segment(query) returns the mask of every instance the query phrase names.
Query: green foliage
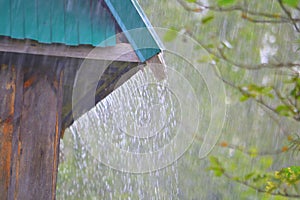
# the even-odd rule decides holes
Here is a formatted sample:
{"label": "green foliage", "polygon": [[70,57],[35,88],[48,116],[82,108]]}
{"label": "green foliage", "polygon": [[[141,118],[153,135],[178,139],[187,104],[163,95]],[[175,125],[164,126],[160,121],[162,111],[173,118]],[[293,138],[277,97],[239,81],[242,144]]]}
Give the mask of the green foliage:
{"label": "green foliage", "polygon": [[235,0],[218,0],[217,4],[220,6],[228,6],[233,4],[237,1]]}
{"label": "green foliage", "polygon": [[274,99],[276,95],[276,100],[274,104],[276,103],[276,106],[267,106],[269,107],[280,116],[289,117],[293,118],[298,121],[300,120],[300,113],[299,109],[300,101],[300,80],[298,75],[294,75],[285,82],[284,88],[276,88],[276,86],[260,86],[255,84],[251,84],[239,87],[240,92],[242,93],[242,97],[240,99],[241,102],[246,101],[251,98],[256,100],[260,103],[266,105],[264,98],[270,99]]}
{"label": "green foliage", "polygon": [[208,170],[212,170],[214,172],[215,176],[219,177],[223,175],[225,171],[223,167],[222,166],[222,165],[218,159],[219,158],[217,158],[213,156],[211,156],[210,159],[210,166],[206,169]]}
{"label": "green foliage", "polygon": [[194,3],[198,0],[185,0],[190,3]]}
{"label": "green foliage", "polygon": [[299,101],[300,99],[300,78],[299,76],[295,76],[291,78],[287,83],[289,83],[293,85],[291,90],[290,92],[290,96],[294,98],[294,99]]}
{"label": "green foliage", "polygon": [[210,15],[205,17],[201,20],[202,24],[206,24],[213,20],[214,19],[214,15]]}
{"label": "green foliage", "polygon": [[291,7],[296,8],[298,6],[299,2],[299,0],[282,0],[283,3]]}
{"label": "green foliage", "polygon": [[275,178],[279,179],[284,182],[286,182],[290,185],[296,184],[300,179],[300,166],[291,166],[287,168],[284,168],[278,172],[275,172]]}
{"label": "green foliage", "polygon": [[274,98],[274,95],[272,93],[272,87],[266,86],[259,86],[255,84],[252,84],[248,85],[240,87],[240,91],[241,91],[243,95],[240,100],[243,101],[245,101],[249,99],[250,98],[259,98],[263,96],[266,96],[270,98]]}
{"label": "green foliage", "polygon": [[[210,165],[208,169],[214,172],[215,176],[219,177],[226,173],[226,177],[234,181],[245,185],[257,190],[257,191],[269,193],[273,195],[284,195],[288,196],[291,195],[295,195],[299,192],[300,182],[300,166],[292,166],[285,168],[280,169],[282,170],[267,173],[263,172],[265,170],[271,167],[273,163],[273,159],[270,157],[261,158],[259,161],[260,167],[263,171],[254,171],[247,173],[244,175],[239,175],[237,170],[230,172],[231,170],[226,168],[218,158],[211,156],[210,159]],[[234,175],[229,174],[233,173]]]}
{"label": "green foliage", "polygon": [[247,181],[248,180],[253,177],[256,173],[255,172],[251,172],[251,173],[246,174],[243,179]]}
{"label": "green foliage", "polygon": [[280,105],[278,106],[277,106],[275,110],[279,115],[283,116],[290,117],[294,116],[294,113],[288,105]]}
{"label": "green foliage", "polygon": [[[212,56],[199,55],[197,59],[199,63],[210,63],[214,61],[220,69],[223,79],[229,82],[228,90],[230,99],[239,98],[242,93],[241,101],[246,101],[253,98],[255,101],[244,103],[252,109],[255,102],[265,104],[281,117],[282,121],[287,117],[297,119],[300,94],[299,79],[295,74],[288,81],[284,82],[291,75],[290,66],[285,67],[284,63],[293,63],[299,60],[293,53],[298,48],[293,46],[292,41],[297,41],[299,34],[295,30],[291,23],[281,23],[281,16],[284,21],[287,17],[277,1],[245,1],[244,11],[230,11],[231,7],[243,1],[229,0],[216,0],[208,3],[213,9],[199,14],[194,12],[195,5],[191,4],[188,8],[183,9],[184,13],[179,17],[182,23],[174,27],[178,30],[187,29],[209,52]],[[276,146],[280,144],[279,134],[269,130],[272,125],[262,125],[266,128],[261,132],[251,130],[252,126],[258,128],[253,122],[259,123],[262,117],[249,114],[242,116],[247,118],[247,123],[234,128],[226,126],[226,134],[239,138],[240,143],[246,142],[249,146],[243,148],[238,146],[232,147],[227,143],[223,148],[231,148],[229,153],[225,150],[216,150],[209,159],[209,170],[222,181],[215,180],[219,183],[229,178],[229,182],[222,185],[221,193],[227,183],[231,185],[237,182],[250,188],[256,188],[265,194],[258,197],[256,191],[252,189],[246,192],[239,187],[234,191],[246,199],[250,196],[256,199],[285,199],[285,189],[288,194],[299,194],[290,186],[285,186],[284,179],[272,193],[280,192],[281,196],[270,197],[266,189],[268,182],[274,182],[275,169],[290,165],[288,150],[292,148],[298,152],[300,148],[300,140],[293,138],[290,142],[290,147],[284,146],[274,155],[261,156],[257,143],[264,141],[266,146],[271,148],[265,152],[274,152],[272,141],[277,141]],[[261,52],[264,47],[276,49],[269,58],[269,63],[261,63]],[[298,6],[299,0],[281,0],[288,11]],[[262,74],[266,74],[272,80],[265,85],[261,86]],[[164,36],[170,41],[175,39],[176,35],[171,32]],[[186,10],[193,11],[189,14],[193,20],[185,20]],[[262,41],[274,36],[274,41],[267,44]],[[227,115],[238,121],[239,115],[242,111],[236,111],[237,116]],[[284,77],[275,75],[273,77],[274,72],[290,74]],[[292,17],[297,17],[299,12],[295,9],[291,11]],[[261,70],[257,69],[257,74],[249,69],[253,67],[261,66]],[[189,3],[195,3],[195,0],[185,0]],[[224,41],[229,43],[231,47],[224,45]],[[231,107],[237,110],[237,103]],[[227,12],[217,12],[220,8]],[[267,21],[275,21],[276,23],[267,23]],[[235,122],[229,121],[231,127]],[[239,90],[231,89],[232,85]],[[284,162],[285,154],[288,161]],[[252,137],[254,141],[246,140]],[[254,12],[247,13],[247,9]],[[232,153],[232,157],[225,157]],[[198,1],[199,5],[204,1]],[[238,4],[241,8],[244,4]],[[175,13],[170,19],[174,19]],[[275,187],[269,184],[269,188]],[[271,63],[275,64],[272,69]],[[232,132],[236,132],[235,136]]]}
{"label": "green foliage", "polygon": [[294,192],[298,192],[300,177],[300,166],[291,166],[287,168],[284,168],[279,171],[274,172],[268,179],[265,188],[266,192],[270,193],[275,191],[279,192],[284,191],[286,192],[288,190]]}

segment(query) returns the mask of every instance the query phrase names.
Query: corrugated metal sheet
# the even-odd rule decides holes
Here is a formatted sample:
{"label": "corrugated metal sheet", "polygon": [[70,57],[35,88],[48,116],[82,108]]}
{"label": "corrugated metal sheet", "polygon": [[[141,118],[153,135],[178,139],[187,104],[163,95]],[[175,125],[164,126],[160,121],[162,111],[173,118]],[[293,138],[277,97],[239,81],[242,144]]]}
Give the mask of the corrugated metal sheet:
{"label": "corrugated metal sheet", "polygon": [[144,62],[161,51],[162,47],[160,40],[151,28],[152,26],[142,10],[136,0],[0,0],[0,36],[8,36],[17,39],[30,39],[35,40],[41,43],[60,43],[75,46],[82,44],[87,44],[95,46],[114,46],[116,42],[115,36],[116,32],[116,20],[141,61]]}
{"label": "corrugated metal sheet", "polygon": [[[80,44],[89,44],[95,46],[111,46],[115,45],[115,22],[112,15],[110,13],[103,5],[103,0],[0,0],[0,35],[5,36],[9,36],[16,39],[31,39],[43,43],[62,43],[68,45],[72,45],[76,46]],[[110,41],[106,39],[111,38]]]}
{"label": "corrugated metal sheet", "polygon": [[129,42],[130,42],[141,61],[143,62],[148,59],[160,52],[163,47],[161,42],[159,38],[153,30],[150,22],[139,5],[136,0],[104,0],[118,23],[122,30],[125,34]]}

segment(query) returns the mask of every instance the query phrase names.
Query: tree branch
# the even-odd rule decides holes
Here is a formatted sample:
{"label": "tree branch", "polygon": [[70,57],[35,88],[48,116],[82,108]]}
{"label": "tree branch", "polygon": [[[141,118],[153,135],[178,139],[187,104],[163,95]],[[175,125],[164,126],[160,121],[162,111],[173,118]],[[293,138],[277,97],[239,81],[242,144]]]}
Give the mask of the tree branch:
{"label": "tree branch", "polygon": [[224,52],[221,48],[217,48],[218,53],[217,53],[213,51],[205,45],[197,38],[195,36],[191,31],[186,31],[186,34],[193,39],[199,43],[207,52],[213,56],[230,64],[237,67],[242,69],[253,70],[261,70],[262,68],[275,69],[285,68],[291,70],[296,73],[298,73],[292,68],[296,67],[300,67],[300,63],[295,63],[291,62],[281,63],[280,62],[274,63],[266,63],[255,65],[249,65],[241,63],[238,63],[231,59],[230,59],[226,56]]}
{"label": "tree branch", "polygon": [[[191,7],[186,1],[182,0],[177,0],[178,3],[186,10],[192,12],[200,12],[204,10],[208,10],[216,12],[235,12],[233,11],[241,12],[242,16],[243,19],[253,23],[278,23],[276,24],[285,23],[289,23],[293,25],[297,32],[300,32],[299,28],[296,23],[300,21],[300,19],[296,18],[293,18],[291,13],[283,4],[282,0],[277,0],[281,8],[286,15],[287,17],[284,16],[277,13],[258,12],[253,10],[250,10],[244,7],[239,5],[235,5],[230,7],[225,7],[213,6],[205,5],[201,2],[197,1],[194,3],[199,7]],[[300,11],[300,8],[296,7],[295,9],[299,11]]]}
{"label": "tree branch", "polygon": [[282,193],[278,191],[279,192],[268,192],[264,189],[259,188],[249,183],[250,182],[240,180],[235,178],[229,174],[225,172],[222,174],[227,178],[241,184],[253,189],[260,193],[264,193],[269,194],[273,196],[279,196],[293,198],[300,198],[300,195],[298,194],[294,194]]}
{"label": "tree branch", "polygon": [[277,69],[280,68],[287,68],[300,67],[300,63],[293,63],[289,62],[285,63],[266,63],[255,65],[248,65],[240,63],[238,63],[232,60],[227,57],[222,49],[218,48],[218,51],[220,55],[219,57],[216,53],[214,56],[218,56],[218,58],[219,58],[228,63],[239,68],[250,70],[259,70],[263,68]]}
{"label": "tree branch", "polygon": [[[220,142],[218,142],[217,145],[221,147],[235,150],[240,151],[240,152],[250,156],[253,155],[253,152],[249,150],[244,150],[246,149],[245,147],[236,145],[230,144],[224,141]],[[258,156],[269,156],[278,155],[286,152],[290,150],[290,147],[287,147],[285,146],[280,149],[278,149],[274,151],[260,151],[255,153],[257,157]],[[196,135],[195,138],[196,140],[204,142],[203,141],[205,140],[201,137]]]}
{"label": "tree branch", "polygon": [[295,21],[292,16],[291,12],[284,6],[282,0],[277,0],[280,6],[285,13],[288,17],[293,25],[297,32],[300,32],[300,31]]}
{"label": "tree branch", "polygon": [[[289,18],[276,13],[269,13],[259,12],[247,9],[242,6],[238,5],[227,7],[209,6],[197,1],[197,2],[194,3],[199,6],[196,8],[190,6],[183,0],[177,0],[177,1],[185,10],[194,12],[198,12],[204,10],[210,10],[216,12],[230,12],[237,11],[242,13],[242,18],[251,22],[258,23],[290,23],[290,19]],[[249,15],[255,17],[264,18],[268,18],[269,20],[258,19],[254,19],[250,17],[247,16]]]}

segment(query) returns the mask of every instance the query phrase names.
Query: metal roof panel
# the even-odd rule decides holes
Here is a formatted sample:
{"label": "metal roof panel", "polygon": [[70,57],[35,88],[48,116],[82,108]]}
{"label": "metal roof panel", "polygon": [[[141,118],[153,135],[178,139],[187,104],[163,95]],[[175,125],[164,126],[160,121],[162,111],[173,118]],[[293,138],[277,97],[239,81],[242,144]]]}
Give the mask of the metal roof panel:
{"label": "metal roof panel", "polygon": [[[30,39],[35,40],[41,43],[60,43],[68,45],[75,46],[82,44],[87,44],[95,46],[101,45],[102,46],[115,46],[115,40],[114,36],[116,32],[114,20],[108,9],[105,8],[103,4],[103,0],[94,0],[90,1],[82,0],[53,0],[49,1],[43,0],[0,0],[0,35],[7,36],[17,39]],[[108,43],[101,43],[110,37],[112,37]]]}
{"label": "metal roof panel", "polygon": [[147,60],[161,51],[162,46],[160,41],[153,29],[149,21],[136,0],[50,0],[0,0],[0,36],[8,36],[14,39],[31,39],[39,42],[48,44],[57,43],[73,46],[83,45],[102,46],[100,47],[113,46],[116,44],[116,23],[119,25],[138,56],[142,62]]}

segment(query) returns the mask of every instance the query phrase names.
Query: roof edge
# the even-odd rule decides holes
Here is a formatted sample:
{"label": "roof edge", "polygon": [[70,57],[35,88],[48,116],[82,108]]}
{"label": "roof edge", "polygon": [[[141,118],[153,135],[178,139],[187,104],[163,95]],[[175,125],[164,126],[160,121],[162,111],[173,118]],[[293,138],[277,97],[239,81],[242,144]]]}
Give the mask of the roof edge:
{"label": "roof edge", "polygon": [[[135,51],[141,62],[144,62],[162,51],[163,47],[162,43],[153,28],[149,20],[146,16],[144,12],[136,0],[121,0],[123,1],[115,0],[104,0],[107,6],[130,43]],[[134,16],[135,22],[129,20],[128,15]],[[141,39],[141,34],[143,36]],[[123,11],[126,10],[126,12]]]}

